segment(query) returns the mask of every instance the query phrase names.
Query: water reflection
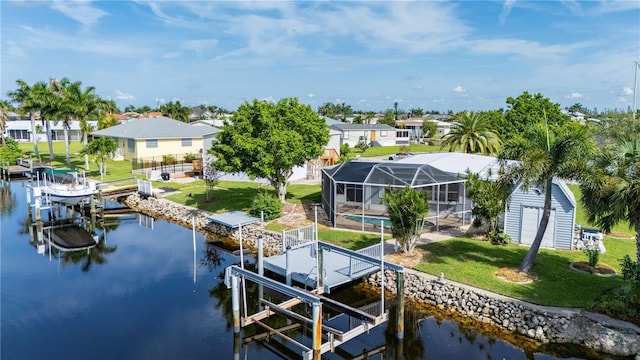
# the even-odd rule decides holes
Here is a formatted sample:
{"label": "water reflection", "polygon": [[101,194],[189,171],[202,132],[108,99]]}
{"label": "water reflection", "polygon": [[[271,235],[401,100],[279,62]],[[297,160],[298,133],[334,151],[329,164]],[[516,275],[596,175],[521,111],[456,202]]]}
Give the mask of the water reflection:
{"label": "water reflection", "polygon": [[0,214],[10,214],[14,211],[16,204],[16,195],[11,191],[11,187],[10,182],[4,180],[0,180]]}

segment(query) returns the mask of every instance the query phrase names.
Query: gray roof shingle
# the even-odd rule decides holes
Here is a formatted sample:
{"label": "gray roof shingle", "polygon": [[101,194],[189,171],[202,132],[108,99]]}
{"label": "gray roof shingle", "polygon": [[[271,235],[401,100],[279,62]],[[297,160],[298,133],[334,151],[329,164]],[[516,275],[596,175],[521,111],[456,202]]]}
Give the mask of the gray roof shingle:
{"label": "gray roof shingle", "polygon": [[200,138],[204,136],[217,133],[220,130],[213,127],[203,126],[194,126],[163,116],[151,117],[140,118],[109,128],[96,131],[90,134],[94,136],[113,137],[132,139],[167,139],[190,138]]}

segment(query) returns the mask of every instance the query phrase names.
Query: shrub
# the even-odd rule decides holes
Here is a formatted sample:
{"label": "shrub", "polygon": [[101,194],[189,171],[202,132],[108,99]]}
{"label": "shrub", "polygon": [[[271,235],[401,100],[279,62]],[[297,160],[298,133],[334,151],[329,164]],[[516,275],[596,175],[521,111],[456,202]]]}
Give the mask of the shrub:
{"label": "shrub", "polygon": [[596,247],[587,247],[582,251],[586,254],[588,258],[588,262],[589,266],[594,267],[597,265],[599,258],[600,250]]}
{"label": "shrub", "polygon": [[355,147],[359,149],[360,149],[361,152],[365,152],[371,145],[365,140],[361,140]]}
{"label": "shrub", "polygon": [[196,159],[196,155],[195,154],[187,153],[188,154],[184,155],[184,162],[187,163],[191,163]]}
{"label": "shrub", "polygon": [[593,304],[592,310],[603,313],[615,318],[632,322],[640,326],[640,281],[627,281],[623,282],[620,286],[616,287],[605,293]]}
{"label": "shrub", "polygon": [[167,165],[170,165],[175,163],[175,159],[173,155],[169,154],[167,155],[163,155],[162,158],[163,163]]}
{"label": "shrub", "polygon": [[6,164],[16,164],[16,159],[22,156],[22,150],[20,150],[19,146],[16,140],[10,137],[5,137],[5,146],[0,146],[0,159]]}
{"label": "shrub", "polygon": [[253,200],[249,213],[250,215],[258,217],[263,213],[264,219],[266,221],[272,220],[280,217],[282,209],[282,202],[276,197],[274,195],[263,192],[259,192]]}
{"label": "shrub", "polygon": [[633,261],[629,255],[625,255],[623,259],[621,260],[620,265],[622,269],[621,273],[624,279],[634,281],[640,281],[640,263]]}
{"label": "shrub", "polygon": [[489,232],[486,237],[493,245],[505,245],[510,243],[511,241],[510,236],[505,233],[502,231],[495,230]]}
{"label": "shrub", "polygon": [[402,153],[409,153],[410,149],[410,145],[401,145],[399,149],[399,152]]}

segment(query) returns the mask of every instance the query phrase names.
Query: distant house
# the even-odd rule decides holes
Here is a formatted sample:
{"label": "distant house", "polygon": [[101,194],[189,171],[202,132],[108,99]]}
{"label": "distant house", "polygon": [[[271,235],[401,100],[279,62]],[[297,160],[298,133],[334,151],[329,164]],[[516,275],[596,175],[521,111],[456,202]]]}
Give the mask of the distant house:
{"label": "distant house", "polygon": [[389,146],[396,145],[397,143],[396,129],[386,124],[355,124],[341,123],[341,122],[330,125],[330,129],[340,132],[341,138],[341,144],[349,144],[350,147],[354,147],[363,140],[375,146]]}
{"label": "distant house", "polygon": [[194,126],[163,116],[132,119],[120,125],[90,133],[95,137],[109,137],[114,139],[118,146],[116,158],[127,160],[160,157],[167,155],[174,155],[195,154],[210,148],[219,129],[208,126]]}
{"label": "distant house", "polygon": [[[5,135],[14,139],[20,142],[31,142],[33,138],[31,124],[31,120],[18,120],[14,121],[7,121],[5,127]],[[51,135],[53,141],[64,141],[64,123],[61,121],[57,121],[50,121]],[[82,134],[79,121],[73,120],[68,123],[69,127],[68,132],[70,141],[78,141],[82,140]],[[37,132],[36,138],[38,142],[47,142],[47,135],[45,132],[45,128],[40,120],[36,120],[36,130],[42,130]],[[89,121],[88,123],[94,127],[98,125],[96,121]]]}

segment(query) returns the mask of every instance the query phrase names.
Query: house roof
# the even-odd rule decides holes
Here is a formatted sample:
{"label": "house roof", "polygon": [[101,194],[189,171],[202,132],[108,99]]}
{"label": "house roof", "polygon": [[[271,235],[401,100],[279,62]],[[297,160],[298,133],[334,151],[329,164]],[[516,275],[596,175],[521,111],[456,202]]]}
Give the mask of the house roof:
{"label": "house roof", "polygon": [[419,154],[397,160],[394,162],[409,164],[428,164],[437,169],[449,173],[464,176],[467,170],[484,178],[497,179],[500,167],[499,160],[495,157],[476,154],[472,154],[453,152],[443,152],[441,153],[435,153]]}
{"label": "house roof", "polygon": [[429,186],[441,183],[450,183],[462,180],[456,176],[437,169],[427,164],[407,164],[395,162],[370,162],[350,161],[328,168],[322,170],[337,183],[349,183],[364,184],[376,186],[382,186],[403,187],[409,185],[413,187]]}
{"label": "house roof", "polygon": [[342,131],[358,131],[379,130],[383,130],[392,131],[396,129],[386,124],[359,124],[341,123],[333,124],[329,127]]}
{"label": "house roof", "polygon": [[132,139],[166,139],[189,138],[198,138],[219,132],[219,129],[207,126],[192,126],[183,122],[162,116],[156,117],[148,117],[135,119],[119,125],[90,133],[94,136],[112,137]]}

